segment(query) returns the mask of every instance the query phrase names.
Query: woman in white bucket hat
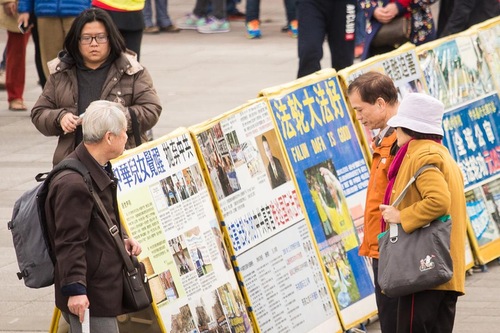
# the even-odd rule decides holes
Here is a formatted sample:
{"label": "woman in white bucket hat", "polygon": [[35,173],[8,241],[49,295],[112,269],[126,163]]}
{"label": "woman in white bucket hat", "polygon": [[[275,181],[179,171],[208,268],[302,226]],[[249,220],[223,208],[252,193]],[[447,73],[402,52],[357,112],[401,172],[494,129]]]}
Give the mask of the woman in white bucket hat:
{"label": "woman in white bucket hat", "polygon": [[[453,275],[451,280],[432,289],[400,297],[398,305],[398,332],[430,332],[451,333],[453,329],[457,297],[464,294],[465,270],[465,244],[467,216],[465,202],[463,177],[460,169],[445,146],[441,142],[443,136],[442,121],[444,106],[439,100],[425,94],[413,93],[405,96],[400,105],[397,114],[388,121],[388,125],[396,129],[399,150],[392,163],[388,173],[389,181],[383,205],[380,206],[386,227],[391,223],[400,223],[405,232],[410,233],[436,219],[445,215],[450,215],[452,223],[450,252],[453,262]],[[390,206],[419,168],[428,164],[434,165],[435,168],[426,169],[409,189],[404,198],[397,207]]]}

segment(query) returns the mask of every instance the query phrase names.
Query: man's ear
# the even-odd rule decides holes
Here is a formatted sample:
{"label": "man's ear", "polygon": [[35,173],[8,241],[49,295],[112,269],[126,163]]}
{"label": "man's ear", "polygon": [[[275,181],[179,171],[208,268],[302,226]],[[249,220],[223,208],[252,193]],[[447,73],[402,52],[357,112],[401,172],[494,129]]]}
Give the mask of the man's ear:
{"label": "man's ear", "polygon": [[377,107],[381,108],[385,108],[386,104],[386,102],[382,97],[378,97],[376,101],[376,103]]}
{"label": "man's ear", "polygon": [[111,137],[112,133],[109,131],[108,130],[105,134],[104,138],[108,144],[112,144],[111,143],[112,138]]}

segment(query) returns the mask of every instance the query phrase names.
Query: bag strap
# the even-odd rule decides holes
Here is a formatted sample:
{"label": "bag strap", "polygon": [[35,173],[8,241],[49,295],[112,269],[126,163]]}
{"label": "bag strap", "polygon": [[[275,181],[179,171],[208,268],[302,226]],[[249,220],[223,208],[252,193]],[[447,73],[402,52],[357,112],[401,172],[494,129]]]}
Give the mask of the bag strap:
{"label": "bag strap", "polygon": [[[438,168],[434,165],[428,164],[419,168],[416,172],[414,176],[412,176],[402,191],[393,203],[392,206],[395,207],[399,204],[406,194],[409,188],[416,180],[421,173],[427,169],[432,168]],[[394,223],[389,223],[389,237],[391,242],[393,243],[397,242],[398,238],[398,224]]]}
{"label": "bag strap", "polygon": [[423,166],[417,170],[414,176],[412,176],[408,182],[405,187],[393,203],[392,206],[395,207],[399,204],[406,194],[409,188],[415,181],[421,173],[427,169],[432,168],[436,168],[436,166],[429,164]]}
{"label": "bag strap", "polygon": [[139,124],[137,117],[137,116],[134,111],[129,108],[129,112],[131,120],[132,129],[135,143],[137,147],[141,145],[140,127]]}
{"label": "bag strap", "polygon": [[117,226],[113,223],[102,202],[102,201],[95,191],[92,191],[93,198],[97,205],[98,210],[100,211],[106,222],[108,226],[108,229],[111,235],[115,242],[115,244],[120,254],[129,273],[133,273],[136,269],[132,262],[132,261],[125,249],[122,238],[120,236],[120,232]]}

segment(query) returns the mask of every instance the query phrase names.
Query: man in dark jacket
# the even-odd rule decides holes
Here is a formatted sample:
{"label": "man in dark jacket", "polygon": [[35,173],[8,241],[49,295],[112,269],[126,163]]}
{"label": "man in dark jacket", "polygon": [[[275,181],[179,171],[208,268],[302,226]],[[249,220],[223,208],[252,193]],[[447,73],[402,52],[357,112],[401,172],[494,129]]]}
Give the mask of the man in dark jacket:
{"label": "man in dark jacket", "polygon": [[[116,316],[123,313],[122,304],[123,283],[122,276],[123,261],[105,222],[101,215],[96,213],[95,202],[82,176],[78,173],[68,170],[57,174],[51,183],[45,207],[50,241],[55,253],[55,297],[56,305],[70,325],[73,332],[79,332],[86,308],[90,308],[90,331],[94,333],[118,333]],[[112,221],[121,231],[121,227],[116,202],[116,184],[109,161],[121,155],[127,140],[127,124],[123,109],[120,104],[108,101],[94,101],[87,109],[82,123],[83,133],[83,141],[67,158],[77,159],[85,165],[91,176],[93,188],[101,199]],[[129,254],[140,255],[141,248],[138,242],[131,238],[125,238],[124,245]]]}
{"label": "man in dark jacket", "polygon": [[438,37],[443,37],[463,31],[467,29],[473,25],[494,17],[500,15],[500,4],[498,0],[440,0],[440,9],[438,21]]}

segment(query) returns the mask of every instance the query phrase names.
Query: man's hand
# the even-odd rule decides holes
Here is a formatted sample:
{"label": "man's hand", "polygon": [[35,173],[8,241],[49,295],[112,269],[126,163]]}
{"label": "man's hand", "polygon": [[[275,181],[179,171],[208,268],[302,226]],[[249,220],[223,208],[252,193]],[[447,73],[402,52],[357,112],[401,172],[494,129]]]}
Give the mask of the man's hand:
{"label": "man's hand", "polygon": [[142,251],[141,245],[136,240],[132,238],[127,238],[129,239],[125,239],[124,243],[125,247],[126,250],[129,255],[135,255],[135,256],[139,255]]}
{"label": "man's hand", "polygon": [[71,313],[79,317],[80,322],[83,322],[84,318],[84,314],[86,309],[89,308],[89,301],[87,295],[78,295],[74,296],[70,296],[68,300],[68,307]]}

